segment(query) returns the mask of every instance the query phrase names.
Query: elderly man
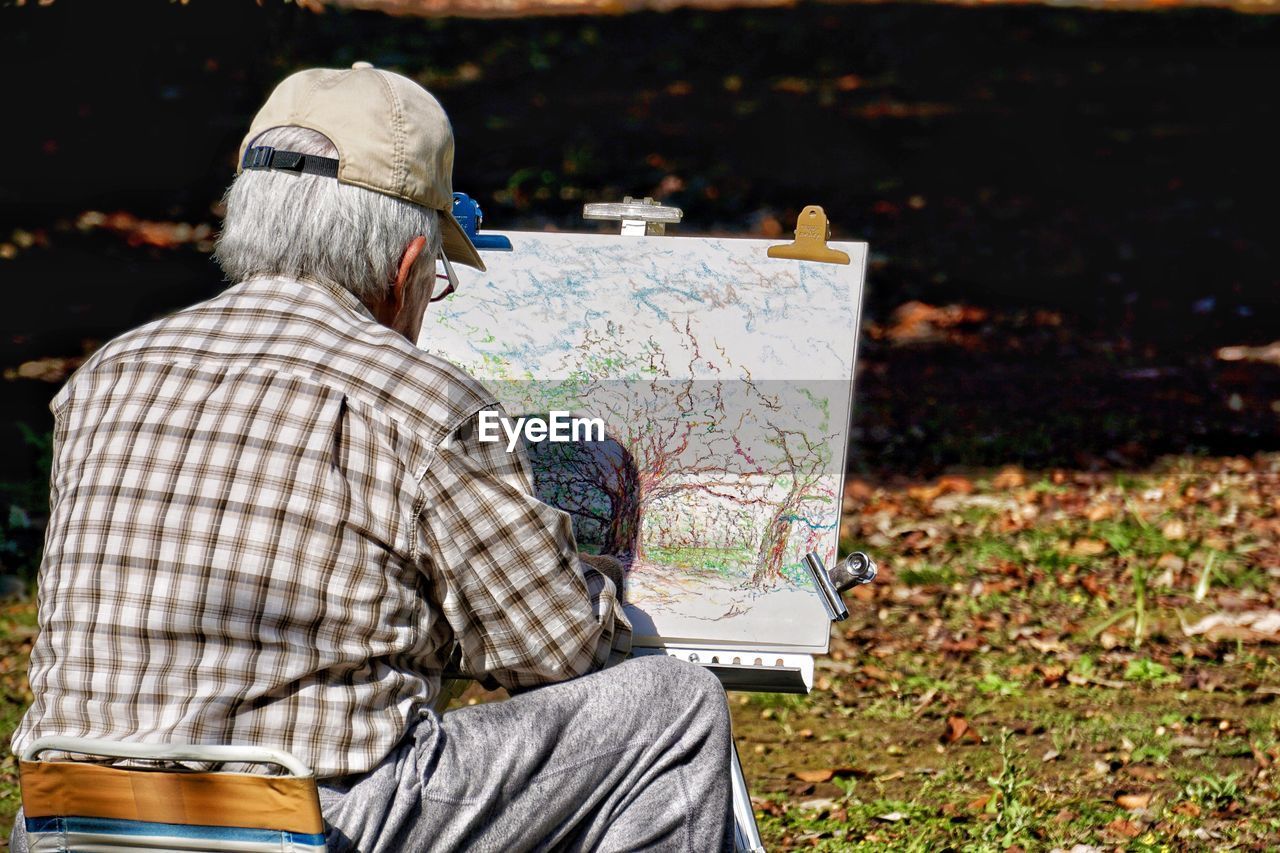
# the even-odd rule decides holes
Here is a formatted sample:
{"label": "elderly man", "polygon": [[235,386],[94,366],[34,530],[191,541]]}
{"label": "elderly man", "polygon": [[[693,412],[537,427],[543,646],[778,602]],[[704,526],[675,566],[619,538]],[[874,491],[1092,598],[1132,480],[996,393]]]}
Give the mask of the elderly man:
{"label": "elderly man", "polygon": [[[126,334],[100,350],[57,395],[51,518],[40,576],[41,631],[30,658],[33,703],[14,737],[14,749],[51,734],[145,742],[238,743],[285,748],[309,764],[319,778],[330,849],[359,851],[571,849],[720,849],[729,825],[727,709],[718,683],[704,671],[661,656],[626,660],[631,633],[605,562],[579,559],[567,516],[534,499],[526,456],[477,439],[477,413],[498,407],[483,385],[414,346],[427,305],[455,287],[451,262],[484,266],[451,213],[452,131],[439,102],[409,79],[361,64],[351,70],[306,70],[284,80],[257,116],[241,149],[242,170],[229,190],[217,259],[234,285],[218,297]],[[431,710],[454,650],[465,672],[508,688],[515,698],[438,715]],[[21,814],[13,848],[26,849]]]}

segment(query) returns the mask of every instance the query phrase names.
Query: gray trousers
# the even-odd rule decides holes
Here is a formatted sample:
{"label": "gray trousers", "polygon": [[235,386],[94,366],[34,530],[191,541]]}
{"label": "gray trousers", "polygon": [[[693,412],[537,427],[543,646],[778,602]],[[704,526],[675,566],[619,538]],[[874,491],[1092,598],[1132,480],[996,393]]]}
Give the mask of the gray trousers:
{"label": "gray trousers", "polygon": [[531,691],[502,702],[467,707],[426,719],[372,772],[341,784],[320,787],[322,810],[331,827],[330,850],[368,853],[440,850],[517,851],[525,850],[676,851],[716,853],[732,843],[729,777],[730,724],[724,693],[718,681],[703,668],[661,655],[632,659],[604,672]]}
{"label": "gray trousers", "polygon": [[[663,656],[634,658],[603,672],[524,693],[503,702],[474,706],[424,718],[388,757],[367,774],[322,782],[319,791],[332,851],[375,853],[450,850],[685,851],[707,853],[732,849],[729,776],[730,724],[724,693],[718,681],[703,668]],[[13,838],[14,851],[27,850],[20,814]]]}

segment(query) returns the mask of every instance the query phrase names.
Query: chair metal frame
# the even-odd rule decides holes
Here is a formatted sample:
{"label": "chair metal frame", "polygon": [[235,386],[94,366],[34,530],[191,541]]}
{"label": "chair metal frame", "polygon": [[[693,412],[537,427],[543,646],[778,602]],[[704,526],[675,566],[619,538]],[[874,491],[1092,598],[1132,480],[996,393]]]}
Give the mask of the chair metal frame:
{"label": "chair metal frame", "polygon": [[[314,774],[307,765],[286,751],[267,747],[173,743],[147,744],[53,735],[37,739],[22,749],[20,767],[28,847],[33,852],[78,850],[117,853],[136,850],[203,851],[293,851],[323,853],[327,830],[321,813]],[[278,775],[151,766],[115,766],[87,760],[40,760],[48,752],[99,759],[173,763],[267,765],[285,771]]]}

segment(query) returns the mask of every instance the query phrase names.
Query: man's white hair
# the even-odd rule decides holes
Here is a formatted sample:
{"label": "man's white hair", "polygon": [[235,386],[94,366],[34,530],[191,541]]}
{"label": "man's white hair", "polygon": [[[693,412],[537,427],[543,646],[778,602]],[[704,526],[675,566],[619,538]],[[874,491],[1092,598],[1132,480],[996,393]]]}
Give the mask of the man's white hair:
{"label": "man's white hair", "polygon": [[[268,170],[245,170],[233,181],[224,198],[226,213],[214,255],[227,277],[236,283],[257,276],[276,275],[315,280],[344,287],[368,305],[386,295],[406,246],[416,236],[427,236],[429,245],[416,265],[418,279],[435,275],[435,262],[441,241],[437,211],[323,176]],[[253,142],[254,146],[267,145],[280,150],[337,158],[337,149],[325,135],[301,127],[280,127],[263,132]]]}

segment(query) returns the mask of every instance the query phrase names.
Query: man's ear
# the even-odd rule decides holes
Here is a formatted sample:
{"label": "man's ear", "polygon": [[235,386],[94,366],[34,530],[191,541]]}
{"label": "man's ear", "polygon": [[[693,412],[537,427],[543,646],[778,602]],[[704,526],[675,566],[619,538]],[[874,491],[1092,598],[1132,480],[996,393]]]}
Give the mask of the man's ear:
{"label": "man's ear", "polygon": [[411,278],[414,265],[422,254],[427,245],[427,238],[421,235],[416,237],[407,244],[398,266],[396,277],[393,283],[391,298],[394,315],[398,315],[404,305],[406,293],[406,289]]}

